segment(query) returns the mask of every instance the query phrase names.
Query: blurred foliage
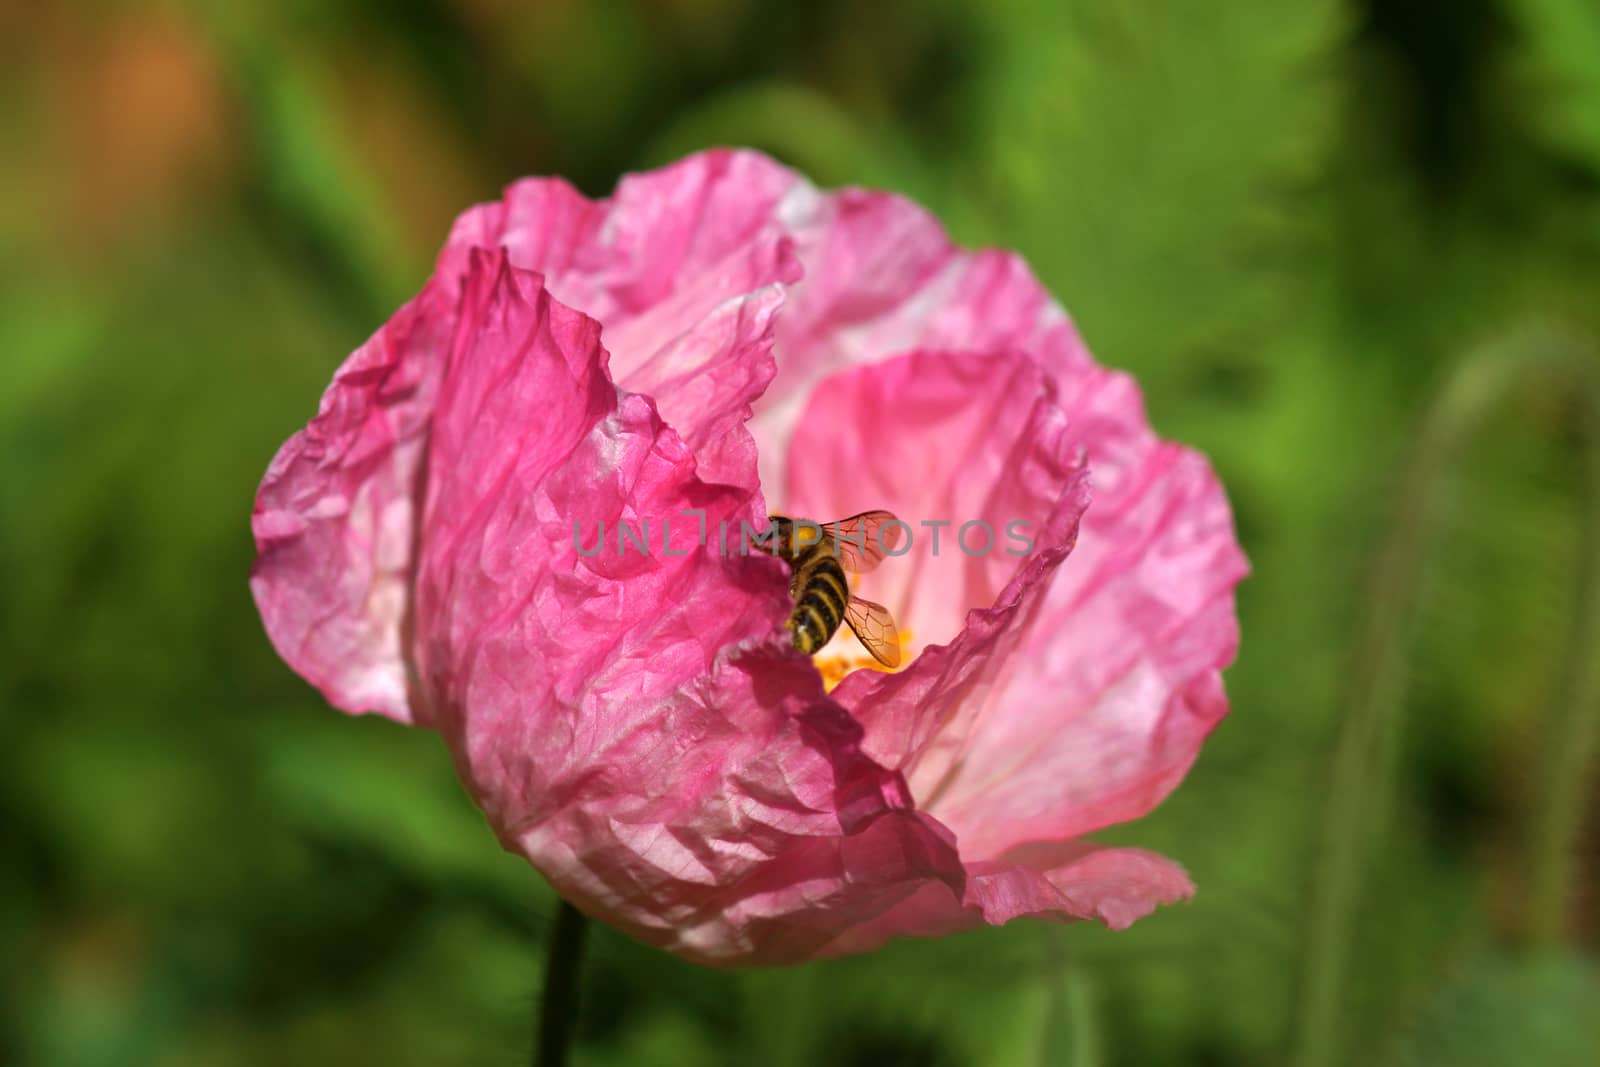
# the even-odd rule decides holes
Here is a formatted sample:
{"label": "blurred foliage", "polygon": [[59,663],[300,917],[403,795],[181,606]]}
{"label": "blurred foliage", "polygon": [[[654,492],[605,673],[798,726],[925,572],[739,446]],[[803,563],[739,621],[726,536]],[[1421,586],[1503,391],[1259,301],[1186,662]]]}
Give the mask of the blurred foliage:
{"label": "blurred foliage", "polygon": [[[559,173],[600,194],[622,173],[713,143],[752,143],[799,165],[823,184],[886,184],[927,202],[964,242],[1017,246],[1064,301],[1101,359],[1139,375],[1157,428],[1211,453],[1229,488],[1255,572],[1240,592],[1245,648],[1228,679],[1235,709],[1181,789],[1153,816],[1106,836],[1159,849],[1189,866],[1201,893],[1123,933],[1022,924],[784,972],[709,973],[597,930],[586,971],[579,1063],[1272,1064],[1290,1049],[1333,736],[1360,663],[1352,642],[1421,409],[1470,354],[1509,332],[1552,323],[1594,349],[1600,322],[1600,11],[1590,0],[1322,0],[745,3],[740,0],[76,2],[0,7],[0,644],[3,1002],[0,1062],[53,1064],[492,1063],[523,1060],[552,898],[535,873],[502,851],[460,790],[436,737],[332,713],[272,655],[246,589],[251,493],[274,448],[308,416],[332,368],[416,285],[455,213],[523,173]],[[1597,851],[1584,848],[1565,952],[1549,959],[1510,955],[1527,890],[1523,847],[1542,737],[1574,608],[1580,421],[1562,390],[1537,386],[1511,394],[1448,477],[1448,537],[1429,557],[1407,660],[1408,710],[1391,815],[1370,859],[1340,1014],[1352,1063],[1593,1063]]]}
{"label": "blurred foliage", "polygon": [[1545,1067],[1583,1067],[1600,1060],[1600,1027],[1573,1025],[1573,1019],[1583,1019],[1600,1000],[1600,979],[1591,960],[1562,956],[1528,960],[1510,960],[1490,955],[1473,964],[1465,973],[1448,975],[1430,1001],[1396,1041],[1389,1062],[1420,1067],[1495,1067],[1510,1063],[1535,1063]]}

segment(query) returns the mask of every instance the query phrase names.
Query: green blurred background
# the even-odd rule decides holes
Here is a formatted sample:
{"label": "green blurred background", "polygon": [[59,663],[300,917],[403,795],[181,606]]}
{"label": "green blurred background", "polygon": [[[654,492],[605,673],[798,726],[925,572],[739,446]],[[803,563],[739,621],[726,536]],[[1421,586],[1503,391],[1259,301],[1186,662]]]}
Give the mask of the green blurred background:
{"label": "green blurred background", "polygon": [[[507,1064],[525,1061],[553,899],[534,872],[498,849],[433,735],[334,714],[272,654],[247,593],[251,495],[274,449],[309,416],[334,366],[420,284],[454,214],[522,174],[562,174],[600,195],[622,174],[715,143],[755,144],[824,183],[885,185],[923,200],[963,242],[1018,247],[1070,310],[1101,360],[1139,376],[1158,430],[1207,450],[1224,476],[1255,573],[1241,589],[1243,655],[1228,676],[1235,709],[1168,804],[1109,839],[1151,846],[1188,865],[1200,894],[1119,934],[1025,923],[801,969],[733,974],[698,970],[600,929],[591,940],[576,1061],[583,1064],[1588,1064],[1596,1053],[1600,780],[1552,791],[1550,776],[1593,738],[1596,630],[1573,626],[1596,596],[1582,493],[1596,409],[1581,402],[1600,326],[1600,7],[1591,0],[1142,0],[747,4],[734,0],[114,3],[0,4],[0,828],[0,942],[6,950],[0,1062],[32,1064]],[[1539,903],[1539,871],[1561,883]]]}

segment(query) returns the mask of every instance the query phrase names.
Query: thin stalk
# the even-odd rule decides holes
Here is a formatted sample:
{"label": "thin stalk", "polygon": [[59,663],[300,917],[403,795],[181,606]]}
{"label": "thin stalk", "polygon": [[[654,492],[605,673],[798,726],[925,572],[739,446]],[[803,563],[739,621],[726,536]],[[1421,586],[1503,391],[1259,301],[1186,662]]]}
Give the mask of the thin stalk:
{"label": "thin stalk", "polygon": [[1068,1036],[1069,1057],[1066,1061],[1073,1067],[1098,1067],[1103,1061],[1096,1019],[1095,992],[1091,979],[1074,967],[1062,977],[1063,988],[1061,994],[1065,1001],[1065,1023],[1070,1028]]}
{"label": "thin stalk", "polygon": [[1580,823],[1582,774],[1594,746],[1600,686],[1596,640],[1600,633],[1600,393],[1595,389],[1596,369],[1583,354],[1539,340],[1494,349],[1462,365],[1425,416],[1402,482],[1394,516],[1379,549],[1351,670],[1347,706],[1335,740],[1316,874],[1311,891],[1301,976],[1293,1062],[1300,1067],[1321,1067],[1341,1060],[1342,1008],[1352,939],[1370,854],[1388,820],[1397,740],[1403,731],[1405,660],[1427,552],[1439,528],[1444,477],[1488,413],[1533,369],[1555,370],[1583,390],[1589,462],[1584,483],[1586,510],[1578,615],[1562,704],[1552,712],[1542,798],[1535,808],[1530,921],[1540,931],[1534,939],[1559,937],[1566,888],[1570,884],[1572,841]]}
{"label": "thin stalk", "polygon": [[585,916],[563,899],[555,917],[548,952],[543,986],[541,990],[535,1039],[534,1067],[563,1067],[567,1062],[570,1043],[579,1005],[579,975],[587,926]]}
{"label": "thin stalk", "polygon": [[1576,881],[1578,848],[1586,805],[1586,773],[1593,766],[1600,735],[1600,368],[1579,352],[1572,361],[1583,426],[1583,499],[1573,623],[1560,686],[1545,729],[1543,751],[1529,836],[1529,890],[1526,905],[1524,939],[1530,950],[1550,950],[1560,945],[1568,916],[1570,890]]}
{"label": "thin stalk", "polygon": [[[1099,1067],[1104,1062],[1094,983],[1082,967],[1072,962],[1064,936],[1054,936],[1040,940],[1044,948],[1043,970],[1046,999],[1036,1062],[1041,1065],[1065,1065],[1069,1067]],[[1054,932],[1063,935],[1066,930]]]}

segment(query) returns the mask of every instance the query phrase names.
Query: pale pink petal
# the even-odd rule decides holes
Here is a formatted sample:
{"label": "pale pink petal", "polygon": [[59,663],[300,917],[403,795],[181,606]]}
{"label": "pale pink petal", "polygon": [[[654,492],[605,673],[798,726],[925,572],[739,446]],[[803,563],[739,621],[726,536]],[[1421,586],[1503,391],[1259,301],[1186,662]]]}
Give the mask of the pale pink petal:
{"label": "pale pink petal", "polygon": [[861,669],[848,676],[834,694],[867,728],[866,750],[882,763],[905,771],[922,806],[1001,681],[1054,572],[1071,549],[1088,496],[1086,468],[1046,378],[1032,361],[1016,354],[915,354],[837,374],[818,386],[796,434],[806,445],[790,454],[790,497],[804,514],[838,516],[886,506],[911,526],[908,553],[887,559],[862,585],[861,595],[884,602],[913,638],[914,660],[897,675]]}
{"label": "pale pink petal", "polygon": [[1063,842],[1039,843],[1012,848],[994,860],[968,863],[967,902],[981,908],[986,922],[996,925],[1017,917],[1096,919],[1112,929],[1123,929],[1161,905],[1191,898],[1195,890],[1184,869],[1169,859],[1141,849],[1102,846],[1081,839]]}
{"label": "pale pink petal", "polygon": [[1010,860],[968,864],[965,891],[957,894],[944,884],[930,881],[875,918],[852,928],[817,953],[825,958],[873,950],[892,938],[940,936],[983,925],[1001,925],[1019,917],[1054,921],[1095,920],[1120,931],[1159,906],[1189,899],[1195,890],[1182,867],[1158,855],[1139,849],[1103,847],[1082,840],[1018,853]]}
{"label": "pale pink petal", "polygon": [[1203,458],[1173,445],[1153,443],[1139,467],[1101,493],[1086,514],[1071,562],[1058,575],[1032,634],[988,712],[974,728],[962,758],[931,809],[958,833],[965,856],[989,856],[1020,842],[1074,837],[1146,814],[1183,778],[1209,732],[1228,710],[1219,675],[1235,654],[1238,637],[1233,587],[1247,570],[1221,488]]}
{"label": "pale pink petal", "polygon": [[996,251],[966,252],[952,247],[935,219],[894,195],[849,190],[810,198],[792,190],[785,200],[807,279],[793,288],[777,336],[778,375],[751,422],[769,478],[773,454],[795,456],[814,439],[801,418],[829,375],[918,349],[1027,353],[1044,369],[1068,418],[1067,442],[1086,449],[1094,500],[1085,515],[1072,558],[1057,573],[1036,624],[977,721],[939,740],[952,773],[930,777],[933,761],[910,774],[914,795],[957,833],[965,859],[989,857],[1021,841],[1069,839],[1147,813],[1182,778],[1210,730],[1228,710],[1219,672],[1232,660],[1238,638],[1232,588],[1247,572],[1225,496],[1204,458],[1155,436],[1131,378],[1095,365],[1068,319],[1017,257]]}
{"label": "pale pink petal", "polygon": [[323,396],[317,416],[278,451],[258,491],[252,523],[258,554],[250,584],[267,631],[280,655],[337,706],[350,712],[376,712],[404,722],[415,717],[402,631],[409,608],[416,517],[415,496],[433,401],[451,328],[447,301],[431,284],[344,362]]}
{"label": "pale pink petal", "polygon": [[778,330],[779,376],[757,407],[751,427],[763,455],[763,484],[775,485],[802,412],[814,387],[837,371],[914,350],[1027,353],[1064,387],[1060,377],[1094,367],[1064,312],[1037,283],[1019,256],[998,250],[964,251],[952,245],[940,224],[925,209],[895,194],[853,189],[824,194],[802,184],[790,190],[779,206],[806,270],[806,279],[794,288]]}

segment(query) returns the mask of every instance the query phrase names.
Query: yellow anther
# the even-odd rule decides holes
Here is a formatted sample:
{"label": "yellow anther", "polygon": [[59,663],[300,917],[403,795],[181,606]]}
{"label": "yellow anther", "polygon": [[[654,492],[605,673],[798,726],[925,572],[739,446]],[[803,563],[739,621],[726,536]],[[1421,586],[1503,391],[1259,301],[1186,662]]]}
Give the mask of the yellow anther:
{"label": "yellow anther", "polygon": [[[872,657],[854,636],[845,629],[841,629],[839,636],[824,649],[813,657],[813,661],[822,677],[825,689],[830,692],[849,674],[858,669],[869,669],[887,673],[893,673]],[[902,629],[897,634],[903,668],[911,659],[912,633],[908,630]]]}

